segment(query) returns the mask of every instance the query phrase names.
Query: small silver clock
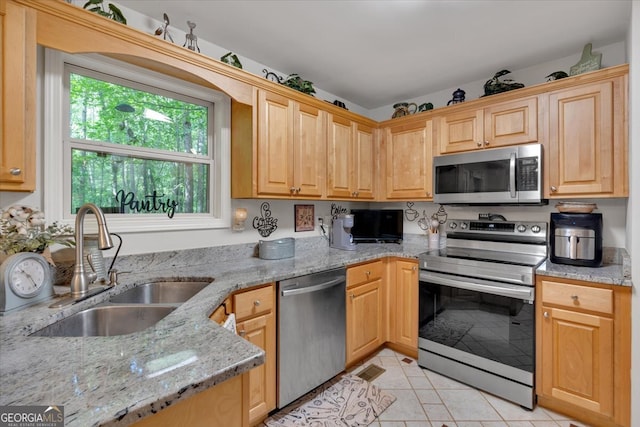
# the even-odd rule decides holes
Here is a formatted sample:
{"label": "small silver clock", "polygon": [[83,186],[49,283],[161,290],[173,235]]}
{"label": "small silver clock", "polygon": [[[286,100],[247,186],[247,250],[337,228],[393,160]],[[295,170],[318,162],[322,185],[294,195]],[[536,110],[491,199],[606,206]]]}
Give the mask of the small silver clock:
{"label": "small silver clock", "polygon": [[40,253],[22,252],[9,256],[0,266],[0,314],[5,314],[37,303],[52,297],[54,293],[50,268],[48,262]]}

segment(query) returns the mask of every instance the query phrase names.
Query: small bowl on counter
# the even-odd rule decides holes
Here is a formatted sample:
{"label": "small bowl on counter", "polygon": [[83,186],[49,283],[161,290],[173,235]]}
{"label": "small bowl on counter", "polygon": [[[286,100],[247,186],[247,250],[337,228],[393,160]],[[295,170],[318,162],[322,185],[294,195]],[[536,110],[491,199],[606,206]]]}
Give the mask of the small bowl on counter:
{"label": "small bowl on counter", "polygon": [[266,240],[260,240],[258,244],[258,254],[259,258],[269,260],[276,260],[294,257],[295,253],[295,238],[282,238],[268,241]]}

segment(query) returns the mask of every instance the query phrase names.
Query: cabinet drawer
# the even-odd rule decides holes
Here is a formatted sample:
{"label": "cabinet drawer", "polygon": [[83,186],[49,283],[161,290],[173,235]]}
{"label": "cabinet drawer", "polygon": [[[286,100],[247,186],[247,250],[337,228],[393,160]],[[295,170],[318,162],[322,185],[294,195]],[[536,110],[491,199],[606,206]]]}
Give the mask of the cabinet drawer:
{"label": "cabinet drawer", "polygon": [[273,286],[271,285],[233,295],[233,306],[235,311],[236,317],[238,321],[251,317],[269,312],[274,309],[274,301]]}
{"label": "cabinet drawer", "polygon": [[542,302],[545,303],[558,305],[570,308],[576,308],[608,314],[613,314],[613,290],[555,282],[542,280]]}
{"label": "cabinet drawer", "polygon": [[358,284],[381,278],[384,270],[383,263],[380,259],[379,261],[377,261],[358,266],[348,268],[347,273],[347,289]]}

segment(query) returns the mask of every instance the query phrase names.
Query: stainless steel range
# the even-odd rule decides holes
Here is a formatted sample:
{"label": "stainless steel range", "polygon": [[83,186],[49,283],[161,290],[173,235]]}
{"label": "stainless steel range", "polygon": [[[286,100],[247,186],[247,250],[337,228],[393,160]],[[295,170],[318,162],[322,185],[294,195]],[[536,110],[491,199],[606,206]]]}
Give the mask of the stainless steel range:
{"label": "stainless steel range", "polygon": [[535,356],[534,343],[534,299],[535,269],[547,258],[547,224],[543,222],[513,222],[504,220],[448,220],[446,224],[447,238],[446,248],[427,252],[420,256],[419,317],[419,365],[531,409],[535,406],[534,379]]}

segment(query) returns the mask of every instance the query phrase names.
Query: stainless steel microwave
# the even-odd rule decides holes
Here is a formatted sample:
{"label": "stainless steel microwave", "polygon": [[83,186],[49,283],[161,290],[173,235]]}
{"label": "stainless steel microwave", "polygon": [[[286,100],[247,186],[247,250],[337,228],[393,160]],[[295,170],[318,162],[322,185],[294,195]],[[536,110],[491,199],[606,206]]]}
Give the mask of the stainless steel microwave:
{"label": "stainless steel microwave", "polygon": [[438,156],[434,158],[433,167],[434,203],[445,204],[481,204],[488,205],[511,204],[547,204],[543,198],[542,183],[542,144],[537,144],[524,145],[491,149],[484,149],[476,151]]}

